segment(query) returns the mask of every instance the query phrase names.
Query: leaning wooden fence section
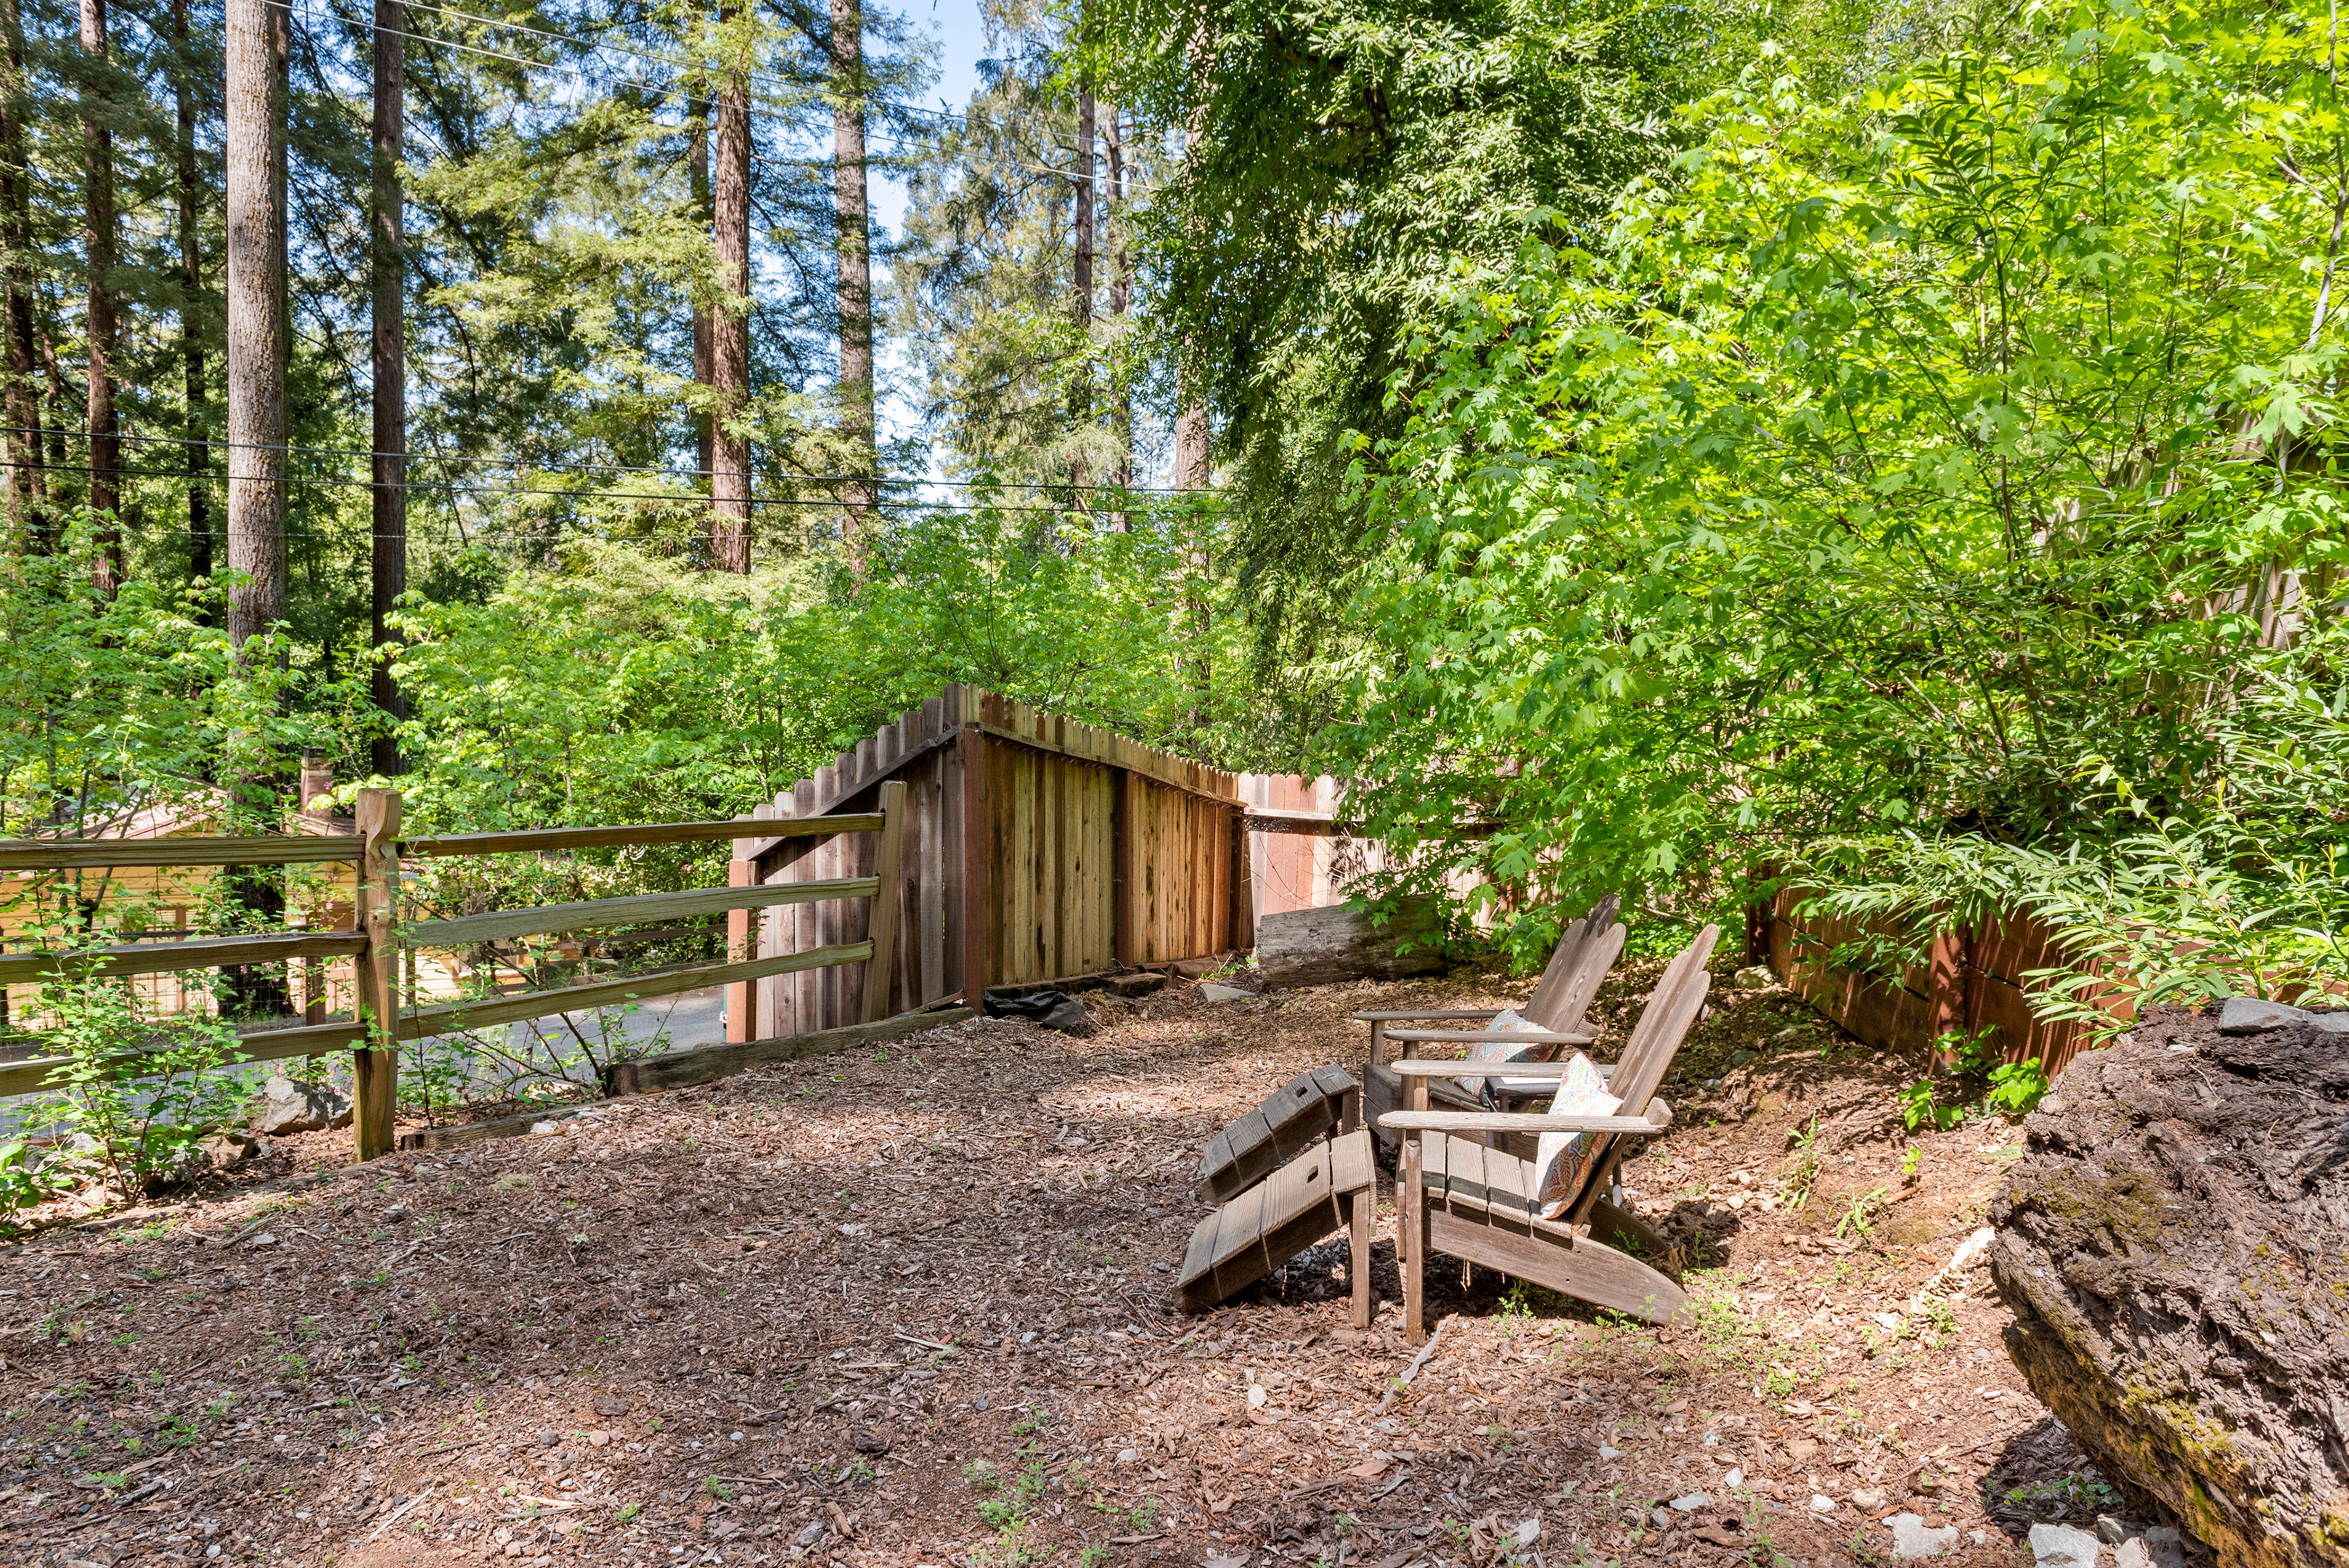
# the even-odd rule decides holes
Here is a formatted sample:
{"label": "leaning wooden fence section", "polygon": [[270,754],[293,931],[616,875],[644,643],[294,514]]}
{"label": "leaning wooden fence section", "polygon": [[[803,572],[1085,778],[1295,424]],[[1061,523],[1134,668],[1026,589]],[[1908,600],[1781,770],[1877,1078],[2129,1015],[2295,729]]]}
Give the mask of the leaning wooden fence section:
{"label": "leaning wooden fence section", "polygon": [[[2092,1030],[2082,1023],[2040,1019],[2033,1012],[2028,988],[2033,972],[2077,967],[2045,923],[2016,910],[1976,928],[1951,928],[1936,936],[1926,962],[1892,974],[1837,968],[1827,961],[1837,948],[1869,933],[1863,923],[1805,911],[1807,893],[1790,887],[1756,915],[1748,940],[1765,945],[1770,965],[1793,991],[1862,1040],[1878,1045],[1931,1054],[1943,1035],[1988,1033],[1991,1047],[2006,1062],[2038,1058],[2051,1078],[2091,1042]],[[2098,987],[2090,996],[2117,1023],[2127,1023],[2135,1010],[2117,988]]]}
{"label": "leaning wooden fence section", "polygon": [[[782,975],[828,970],[854,989],[862,1022],[886,1017],[897,944],[899,899],[880,895],[900,882],[906,785],[886,782],[874,792],[871,810],[763,825],[756,853],[854,839],[865,847],[861,873],[777,883],[738,877],[732,886],[554,904],[402,924],[397,919],[401,859],[613,847],[733,839],[744,829],[741,820],[531,829],[399,840],[400,794],[392,789],[358,792],[356,835],[0,841],[0,870],[34,872],[129,867],[255,866],[354,861],[358,867],[353,929],[343,931],[289,931],[111,948],[78,954],[36,953],[0,957],[0,984],[71,974],[121,977],[334,956],[352,959],[357,1003],[354,1021],[248,1031],[238,1037],[245,1062],[269,1061],[352,1049],[355,1062],[355,1139],[362,1160],[392,1149],[398,1043],[447,1032],[492,1026],[722,984],[741,989]],[[730,945],[726,961],[492,999],[401,1009],[397,961],[402,949],[452,949],[509,937],[635,925],[719,913],[744,923],[751,911],[825,904],[855,904],[865,916],[856,937],[797,950],[752,954]],[[34,1092],[60,1083],[71,1059],[49,1056],[0,1066],[0,1096]],[[126,1075],[138,1075],[140,1056],[129,1052],[116,1061]]]}
{"label": "leaning wooden fence section", "polygon": [[[953,996],[979,1008],[985,988],[1069,980],[1125,968],[1209,957],[1256,945],[1256,922],[1267,914],[1340,903],[1348,879],[1382,861],[1378,845],[1347,835],[1334,781],[1229,773],[971,685],[951,685],[755,810],[757,835],[738,840],[730,880],[740,886],[802,883],[870,875],[876,849],[866,840],[784,837],[784,830],[871,809],[891,784],[908,792],[897,922],[910,936],[894,953],[887,978],[893,1011],[914,1010]],[[856,1023],[862,998],[838,971],[811,972],[739,984],[727,1008],[730,1040],[812,1033]],[[764,955],[863,939],[868,907],[819,902],[734,916],[732,936]]]}

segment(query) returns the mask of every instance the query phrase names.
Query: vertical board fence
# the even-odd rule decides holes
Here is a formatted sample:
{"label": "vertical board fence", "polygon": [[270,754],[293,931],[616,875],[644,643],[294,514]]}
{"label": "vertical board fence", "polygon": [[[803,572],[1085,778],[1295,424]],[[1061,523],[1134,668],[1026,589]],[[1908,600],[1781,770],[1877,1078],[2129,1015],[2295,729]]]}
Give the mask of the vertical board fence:
{"label": "vertical board fence", "polygon": [[[753,813],[759,835],[737,841],[732,879],[746,886],[861,875],[870,871],[870,847],[849,840],[819,846],[776,836],[779,826],[867,809],[888,782],[908,790],[899,921],[914,936],[898,950],[890,979],[892,1008],[911,1011],[953,996],[981,1007],[984,988],[1075,979],[1124,968],[1211,957],[1254,945],[1255,920],[1267,912],[1334,904],[1362,857],[1334,826],[1339,792],[1331,782],[1231,774],[972,686],[952,685]],[[809,973],[739,987],[729,1006],[729,1038],[815,1032],[849,1023],[854,1001],[835,976]],[[757,925],[758,952],[859,940],[866,912],[852,904],[775,909]]]}
{"label": "vertical board fence", "polygon": [[[860,1023],[887,1017],[902,904],[884,891],[894,888],[906,816],[905,785],[886,782],[871,793],[872,810],[772,825],[763,841],[836,868],[836,875],[760,883],[732,877],[729,887],[618,897],[400,923],[397,903],[401,859],[599,848],[735,839],[740,820],[532,829],[399,840],[400,798],[395,790],[359,791],[356,836],[278,835],[243,837],[0,841],[0,870],[36,873],[126,867],[254,866],[353,862],[359,867],[352,930],[292,931],[0,957],[0,983],[80,976],[129,976],[333,956],[352,960],[357,1004],[354,1020],[252,1030],[238,1036],[243,1062],[264,1062],[349,1050],[354,1054],[354,1137],[362,1160],[392,1149],[398,1044],[443,1033],[484,1028],[723,984],[740,989],[794,973],[819,974]],[[401,950],[460,949],[511,937],[652,924],[725,912],[731,927],[752,913],[853,905],[860,915],[855,934],[810,948],[748,954],[739,934],[725,961],[475,1001],[403,1008],[398,988]],[[0,1066],[0,1096],[35,1092],[64,1083],[73,1059],[49,1055]],[[126,1050],[109,1064],[124,1078],[142,1075],[140,1053]]]}
{"label": "vertical board fence", "polygon": [[[2008,1062],[2037,1057],[2051,1078],[2090,1042],[2090,1030],[2079,1023],[2044,1021],[2033,1015],[2025,989],[2033,971],[2076,967],[2042,921],[2014,911],[1977,929],[1946,929],[1935,939],[1928,961],[1894,975],[1833,968],[1826,960],[1837,947],[1866,934],[1858,923],[1800,911],[1804,892],[1783,888],[1765,912],[1768,963],[1796,993],[1859,1038],[1878,1045],[1930,1053],[1942,1034],[1990,1032],[1990,1044]],[[2134,1014],[2116,992],[2106,992],[2103,1004],[2118,1022]]]}

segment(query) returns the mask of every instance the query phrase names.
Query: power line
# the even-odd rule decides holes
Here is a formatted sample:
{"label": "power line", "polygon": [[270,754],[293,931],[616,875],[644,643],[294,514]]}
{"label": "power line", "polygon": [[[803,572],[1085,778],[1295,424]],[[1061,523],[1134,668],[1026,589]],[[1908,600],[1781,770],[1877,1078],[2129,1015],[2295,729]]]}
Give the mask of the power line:
{"label": "power line", "polygon": [[[1034,490],[1154,496],[1186,493],[1173,487],[827,474],[792,472],[783,476],[793,483],[954,488],[968,490]],[[539,468],[549,473],[599,472],[661,475],[689,483],[708,476],[701,471],[653,466],[575,462],[567,464],[540,463],[525,459],[411,452],[404,455],[409,462],[456,462],[517,468]],[[147,435],[120,431],[114,438],[124,442],[201,447],[223,451],[243,450],[373,459],[379,454],[366,449],[335,449],[295,444],[233,443],[208,439]],[[90,431],[60,427],[26,427],[0,425],[0,434],[28,434],[88,441]],[[111,472],[165,477],[207,477],[181,471],[131,470],[117,468]],[[73,472],[89,472],[86,465],[27,464],[23,466],[62,466]],[[373,480],[350,482],[376,489]],[[409,482],[410,488],[426,482]]]}

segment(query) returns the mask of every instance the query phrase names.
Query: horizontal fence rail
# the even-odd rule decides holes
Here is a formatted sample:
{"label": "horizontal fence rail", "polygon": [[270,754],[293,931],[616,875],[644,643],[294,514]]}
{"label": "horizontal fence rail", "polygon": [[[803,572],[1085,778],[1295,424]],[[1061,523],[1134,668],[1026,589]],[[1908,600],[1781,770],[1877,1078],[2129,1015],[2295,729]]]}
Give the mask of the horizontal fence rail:
{"label": "horizontal fence rail", "polygon": [[[885,1014],[895,942],[905,785],[893,783],[880,791],[879,810],[803,821],[758,822],[755,831],[764,842],[877,835],[874,875],[622,896],[400,924],[396,919],[400,859],[737,840],[750,820],[541,828],[398,839],[400,800],[396,790],[359,791],[357,836],[275,835],[243,837],[0,841],[0,870],[50,872],[92,868],[289,865],[348,861],[357,865],[351,930],[280,932],[122,944],[103,949],[0,956],[0,983],[180,972],[300,959],[349,958],[357,1014],[355,1020],[252,1028],[237,1034],[239,1064],[352,1050],[356,1082],[354,1137],[362,1160],[391,1150],[398,1046],[404,1042],[724,985],[733,997],[757,980],[861,963],[868,1023]],[[758,958],[730,930],[729,959],[515,994],[403,1008],[396,964],[399,951],[455,949],[512,937],[647,924],[724,913],[739,923],[750,910],[831,900],[865,900],[872,908],[865,939]],[[91,1066],[111,1077],[151,1076],[160,1070],[154,1052],[129,1049],[93,1064],[67,1055],[0,1064],[0,1096],[31,1093],[67,1084]]]}
{"label": "horizontal fence rail", "polygon": [[145,839],[53,840],[49,839],[0,840],[0,870],[35,871],[212,866],[285,865],[358,861],[363,852],[364,839],[347,836],[274,835],[241,837],[193,836]]}
{"label": "horizontal fence rail", "polygon": [[876,877],[861,877],[786,886],[698,889],[574,902],[409,924],[402,929],[403,946],[417,948],[454,947],[510,937],[627,925],[783,904],[846,898],[871,898],[880,887]]}
{"label": "horizontal fence rail", "polygon": [[216,967],[258,964],[295,958],[355,956],[366,947],[364,938],[356,931],[322,930],[307,932],[204,938],[122,945],[87,950],[0,956],[0,984],[28,982],[55,978],[101,978],[177,972]]}

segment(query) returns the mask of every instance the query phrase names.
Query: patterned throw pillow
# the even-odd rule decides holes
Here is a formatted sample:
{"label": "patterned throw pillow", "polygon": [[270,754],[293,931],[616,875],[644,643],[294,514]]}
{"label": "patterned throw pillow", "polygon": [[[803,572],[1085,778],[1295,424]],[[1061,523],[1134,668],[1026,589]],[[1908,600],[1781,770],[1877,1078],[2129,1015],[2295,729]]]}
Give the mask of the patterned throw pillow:
{"label": "patterned throw pillow", "polygon": [[[1603,1134],[1546,1132],[1540,1136],[1536,1160],[1537,1210],[1543,1219],[1560,1219],[1577,1199],[1592,1171],[1595,1149]],[[1567,1071],[1547,1110],[1552,1115],[1611,1116],[1619,1110],[1622,1101],[1608,1093],[1598,1067],[1578,1052],[1568,1062]]]}
{"label": "patterned throw pillow", "polygon": [[[1516,1043],[1506,1040],[1483,1040],[1472,1046],[1464,1060],[1475,1063],[1548,1061],[1551,1047],[1543,1042]],[[1481,1029],[1485,1033],[1543,1033],[1540,1026],[1526,1020],[1512,1009],[1503,1009]],[[1475,1077],[1453,1080],[1471,1098],[1479,1098],[1485,1081]]]}

